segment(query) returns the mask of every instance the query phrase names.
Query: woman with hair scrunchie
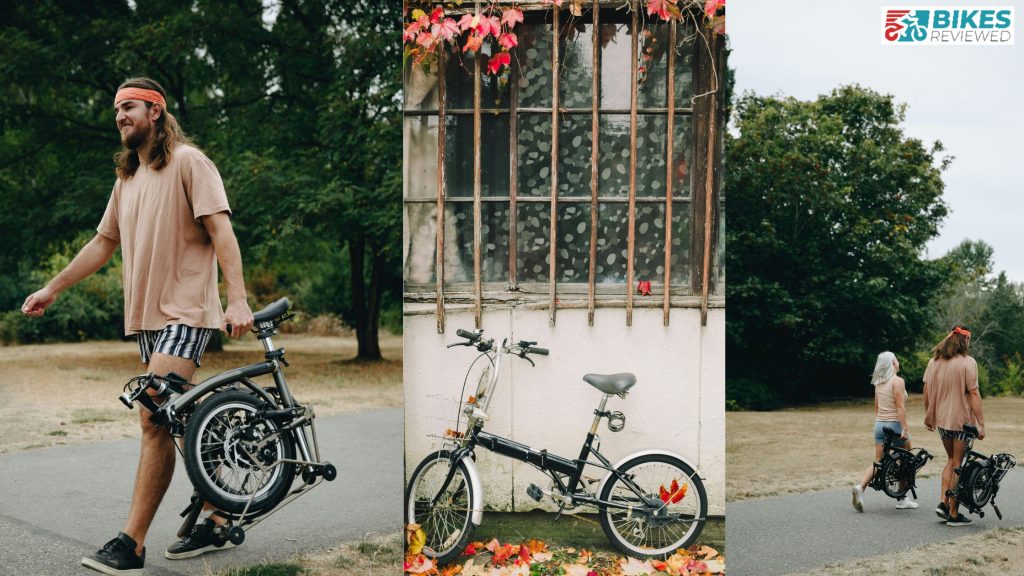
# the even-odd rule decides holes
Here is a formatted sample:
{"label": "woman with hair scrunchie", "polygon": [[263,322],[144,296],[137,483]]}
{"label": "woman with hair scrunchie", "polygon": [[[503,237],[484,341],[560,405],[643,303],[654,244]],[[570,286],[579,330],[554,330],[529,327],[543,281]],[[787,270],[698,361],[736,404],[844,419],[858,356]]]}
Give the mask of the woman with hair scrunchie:
{"label": "woman with hair scrunchie", "polygon": [[943,470],[939,502],[935,513],[946,522],[946,526],[962,526],[971,524],[971,520],[959,513],[957,500],[951,496],[946,496],[947,490],[953,490],[958,484],[958,475],[955,469],[961,462],[966,448],[966,437],[962,429],[964,424],[971,424],[977,427],[979,440],[985,438],[985,433],[976,361],[968,355],[971,333],[966,326],[959,324],[932,350],[933,356],[929,361],[924,377],[925,426],[930,431],[938,431],[947,455],[947,462]]}
{"label": "woman with hair scrunchie", "polygon": [[[881,459],[885,437],[883,429],[887,427],[900,432],[900,436],[895,445],[910,451],[911,447],[908,429],[906,411],[907,394],[904,380],[898,375],[900,364],[894,353],[887,351],[879,354],[872,376],[871,383],[874,387],[875,411],[874,437],[875,447],[875,462]],[[867,469],[861,482],[852,487],[853,505],[858,512],[863,512],[864,492],[876,472],[873,462]],[[897,501],[896,508],[901,509],[914,509],[919,506],[908,495]]]}

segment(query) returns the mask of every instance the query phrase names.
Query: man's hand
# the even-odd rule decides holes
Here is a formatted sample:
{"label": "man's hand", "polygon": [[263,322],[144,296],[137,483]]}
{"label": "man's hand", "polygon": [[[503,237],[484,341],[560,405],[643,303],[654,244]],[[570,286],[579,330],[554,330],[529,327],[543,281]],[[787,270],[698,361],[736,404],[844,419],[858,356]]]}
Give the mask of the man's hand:
{"label": "man's hand", "polygon": [[977,427],[978,431],[978,440],[983,440],[985,437],[985,430],[984,425],[979,424]]}
{"label": "man's hand", "polygon": [[900,435],[900,439],[903,440],[907,440],[908,436],[908,430],[905,428],[903,428]]}
{"label": "man's hand", "polygon": [[[254,321],[252,312],[246,301],[243,300],[239,302],[231,302],[225,312],[222,323],[222,331],[227,333],[232,337],[237,338],[248,332],[251,328]],[[226,326],[230,326],[231,330],[229,333]]]}
{"label": "man's hand", "polygon": [[27,297],[21,309],[22,313],[31,317],[40,317],[44,315],[46,308],[56,300],[58,293],[53,291],[49,287],[45,287]]}

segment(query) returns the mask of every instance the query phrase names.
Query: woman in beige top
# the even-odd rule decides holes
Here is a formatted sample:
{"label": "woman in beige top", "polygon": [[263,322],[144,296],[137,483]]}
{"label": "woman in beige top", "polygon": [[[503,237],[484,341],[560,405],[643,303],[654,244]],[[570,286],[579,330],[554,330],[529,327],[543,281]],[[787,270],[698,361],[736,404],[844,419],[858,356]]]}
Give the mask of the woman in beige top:
{"label": "woman in beige top", "polygon": [[930,431],[938,431],[947,455],[947,462],[943,471],[939,502],[935,513],[950,526],[971,525],[971,521],[959,512],[956,498],[946,496],[947,490],[954,490],[959,480],[955,468],[961,463],[967,444],[962,428],[965,423],[977,426],[979,440],[985,437],[984,421],[978,384],[976,361],[968,355],[971,334],[967,327],[961,324],[954,327],[950,333],[934,348],[924,376],[925,427]]}
{"label": "woman in beige top", "polygon": [[[887,351],[880,354],[877,359],[871,382],[875,389],[875,424],[874,428],[875,462],[882,458],[884,435],[883,429],[887,427],[900,432],[900,436],[894,445],[902,448],[911,449],[905,406],[907,395],[904,380],[897,375],[900,365],[894,354]],[[859,512],[863,512],[864,491],[874,476],[875,467],[873,462],[867,469],[861,483],[852,486],[853,505]],[[896,507],[900,509],[913,509],[918,507],[917,503],[905,496],[897,501]]]}

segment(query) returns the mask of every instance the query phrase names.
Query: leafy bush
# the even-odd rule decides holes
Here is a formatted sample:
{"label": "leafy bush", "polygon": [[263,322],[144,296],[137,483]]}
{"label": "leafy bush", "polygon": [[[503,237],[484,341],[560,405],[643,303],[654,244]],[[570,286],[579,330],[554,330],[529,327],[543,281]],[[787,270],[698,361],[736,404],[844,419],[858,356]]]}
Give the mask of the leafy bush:
{"label": "leafy bush", "polygon": [[782,401],[777,392],[765,383],[750,379],[727,378],[726,393],[726,410],[773,410],[782,407]]}

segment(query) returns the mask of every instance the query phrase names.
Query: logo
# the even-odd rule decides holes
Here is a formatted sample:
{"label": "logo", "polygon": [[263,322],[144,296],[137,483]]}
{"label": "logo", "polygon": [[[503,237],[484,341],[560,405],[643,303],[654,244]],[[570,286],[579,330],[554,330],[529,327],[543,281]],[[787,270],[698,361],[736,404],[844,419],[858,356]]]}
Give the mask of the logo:
{"label": "logo", "polygon": [[1013,7],[973,7],[969,8],[947,7],[883,7],[882,12],[883,26],[881,43],[885,45],[1014,45],[1015,12]]}

